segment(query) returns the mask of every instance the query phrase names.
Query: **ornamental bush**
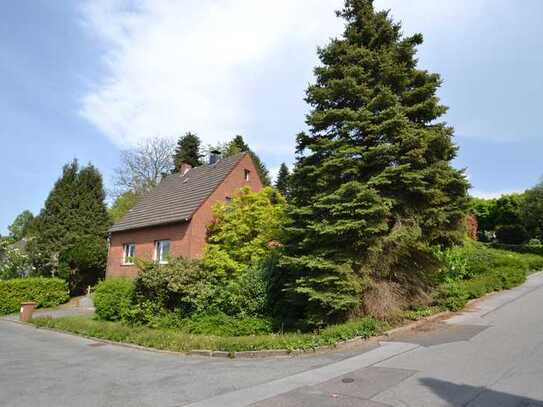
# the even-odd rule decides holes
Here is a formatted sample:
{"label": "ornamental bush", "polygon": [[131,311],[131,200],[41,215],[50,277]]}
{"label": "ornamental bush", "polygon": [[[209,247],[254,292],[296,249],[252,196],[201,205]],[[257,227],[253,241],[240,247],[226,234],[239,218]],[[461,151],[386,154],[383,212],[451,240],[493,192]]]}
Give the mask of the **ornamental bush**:
{"label": "ornamental bush", "polygon": [[103,280],[97,285],[94,296],[94,300],[96,311],[96,313],[100,319],[112,321],[121,320],[130,310],[133,304],[134,290],[134,284],[132,280],[119,278]]}
{"label": "ornamental bush", "polygon": [[185,259],[181,257],[170,258],[169,264],[144,263],[139,265],[141,271],[135,282],[135,302],[147,309],[146,303],[150,302],[155,305],[157,309],[161,309],[169,311],[175,311],[183,315],[187,316],[208,307],[209,301],[214,296],[213,287],[217,284],[213,274],[203,268],[200,261]]}
{"label": "ornamental bush", "polygon": [[9,244],[9,241],[0,239],[0,280],[5,280],[29,276],[33,272],[33,268],[30,257],[24,251]]}
{"label": "ornamental bush", "polygon": [[238,318],[257,317],[266,314],[268,287],[267,279],[268,269],[268,263],[264,263],[260,266],[241,271],[239,275],[226,276],[209,267],[205,267],[200,261],[180,258],[170,258],[169,263],[161,265],[152,263],[146,264],[140,262],[140,273],[135,282],[134,304],[129,315],[125,315],[124,319],[131,323],[162,326],[163,322],[167,320],[166,326],[175,325],[179,320],[198,314],[206,314],[211,315],[219,313]]}
{"label": "ornamental bush", "polygon": [[36,302],[39,307],[54,307],[67,301],[69,297],[68,285],[64,280],[57,278],[34,277],[36,278],[22,278],[7,280],[0,280],[0,315],[5,314],[13,313],[18,311],[22,302],[31,301]]}

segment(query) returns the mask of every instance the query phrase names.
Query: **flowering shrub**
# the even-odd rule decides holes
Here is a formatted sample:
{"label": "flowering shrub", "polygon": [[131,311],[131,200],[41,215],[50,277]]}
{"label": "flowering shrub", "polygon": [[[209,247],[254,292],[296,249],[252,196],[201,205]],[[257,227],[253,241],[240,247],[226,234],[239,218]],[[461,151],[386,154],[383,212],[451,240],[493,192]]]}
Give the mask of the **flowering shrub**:
{"label": "flowering shrub", "polygon": [[9,279],[29,276],[33,272],[33,267],[29,256],[25,252],[18,248],[14,247],[4,240],[5,241],[0,241],[0,280],[5,280]]}

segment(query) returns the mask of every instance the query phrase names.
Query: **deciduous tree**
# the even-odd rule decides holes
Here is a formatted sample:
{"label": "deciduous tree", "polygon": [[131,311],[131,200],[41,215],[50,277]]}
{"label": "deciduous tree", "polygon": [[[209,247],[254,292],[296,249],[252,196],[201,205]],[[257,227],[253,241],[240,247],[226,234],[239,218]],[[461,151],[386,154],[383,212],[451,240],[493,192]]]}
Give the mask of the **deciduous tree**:
{"label": "deciduous tree", "polygon": [[534,187],[526,191],[524,195],[524,199],[521,205],[521,217],[525,226],[529,233],[531,238],[535,238],[543,241],[543,181]]}
{"label": "deciduous tree", "polygon": [[129,210],[133,208],[140,199],[140,195],[137,194],[131,191],[127,191],[117,197],[111,206],[108,211],[111,219],[115,222],[119,221]]}
{"label": "deciduous tree", "polygon": [[18,241],[27,236],[27,234],[34,218],[33,214],[29,210],[25,210],[18,215],[10,226],[8,226],[9,233],[9,237],[13,242]]}
{"label": "deciduous tree", "polygon": [[157,138],[150,138],[140,143],[135,149],[126,150],[121,152],[120,165],[115,169],[114,182],[115,188],[114,195],[118,196],[125,192],[129,191],[139,194],[144,193],[154,187],[161,179],[166,174],[171,172],[173,168],[174,143],[167,139]]}

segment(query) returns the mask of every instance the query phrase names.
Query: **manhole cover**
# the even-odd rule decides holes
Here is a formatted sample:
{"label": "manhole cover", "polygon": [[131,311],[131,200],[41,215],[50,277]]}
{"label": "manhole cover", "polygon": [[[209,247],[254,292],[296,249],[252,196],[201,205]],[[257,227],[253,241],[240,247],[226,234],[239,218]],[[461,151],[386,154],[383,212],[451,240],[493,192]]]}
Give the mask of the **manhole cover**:
{"label": "manhole cover", "polygon": [[88,345],[91,347],[98,347],[107,345],[105,343],[97,342],[98,343],[92,343]]}
{"label": "manhole cover", "polygon": [[352,378],[343,378],[342,381],[344,383],[353,383],[354,381],[354,379]]}

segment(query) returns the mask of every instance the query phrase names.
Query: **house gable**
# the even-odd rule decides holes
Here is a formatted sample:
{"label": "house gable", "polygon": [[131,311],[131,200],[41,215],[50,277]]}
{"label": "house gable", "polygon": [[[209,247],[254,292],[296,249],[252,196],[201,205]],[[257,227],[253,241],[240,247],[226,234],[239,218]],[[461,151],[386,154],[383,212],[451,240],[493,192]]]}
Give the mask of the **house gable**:
{"label": "house gable", "polygon": [[[189,234],[191,235],[190,246],[190,258],[201,258],[206,242],[208,225],[213,221],[213,206],[218,202],[226,202],[228,198],[232,198],[242,187],[248,186],[255,192],[260,191],[263,187],[254,162],[249,154],[244,154],[243,158],[237,163],[224,180],[201,205],[195,212],[191,220],[189,227]],[[245,171],[249,171],[249,180],[245,180]]]}
{"label": "house gable", "polygon": [[[146,217],[142,210],[137,211],[137,217],[132,216],[124,222],[122,227],[112,228],[108,258],[107,277],[136,277],[138,270],[133,264],[122,264],[123,254],[123,245],[130,244],[135,244],[135,256],[150,261],[154,259],[155,242],[159,240],[168,240],[170,244],[170,255],[175,256],[181,256],[191,258],[198,258],[202,256],[206,242],[208,225],[213,221],[213,206],[218,202],[225,202],[228,198],[232,198],[242,187],[248,186],[255,191],[261,190],[263,186],[254,163],[249,154],[244,153],[223,164],[220,168],[222,179],[219,183],[212,179],[213,188],[207,187],[207,194],[201,201],[199,205],[193,208],[191,214],[186,218],[174,218],[164,222],[159,217],[157,222],[156,212],[150,217]],[[152,200],[148,200],[143,207],[152,210],[151,201],[160,204],[163,200],[172,198],[171,191],[183,190],[189,193],[202,195],[201,185],[195,185],[201,190],[192,191],[184,189],[162,188],[157,187],[152,196]],[[171,201],[167,207],[169,213],[179,213],[178,208],[171,208]],[[151,220],[156,223],[140,227],[142,219],[147,221]],[[198,174],[198,167],[189,171],[186,175]],[[158,196],[157,190],[170,194],[165,197]],[[224,164],[229,164],[228,171],[224,169]],[[133,222],[131,228],[126,228],[129,222]],[[158,212],[163,211],[165,206],[161,206]],[[201,183],[205,180],[200,177]],[[222,164],[220,160],[216,165]]]}

